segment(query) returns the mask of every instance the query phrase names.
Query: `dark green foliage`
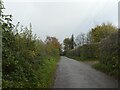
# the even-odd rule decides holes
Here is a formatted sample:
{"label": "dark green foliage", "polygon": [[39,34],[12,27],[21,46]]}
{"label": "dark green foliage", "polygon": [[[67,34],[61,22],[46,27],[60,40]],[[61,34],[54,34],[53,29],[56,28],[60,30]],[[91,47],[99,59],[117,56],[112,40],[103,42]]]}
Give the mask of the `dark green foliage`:
{"label": "dark green foliage", "polygon": [[99,49],[99,43],[94,43],[96,44],[88,44],[81,46],[81,50],[80,48],[81,53],[80,56],[81,54],[81,59],[85,60],[90,59],[98,59],[99,55],[98,57]]}
{"label": "dark green foliage", "polygon": [[[45,66],[43,67],[43,65],[48,65],[47,66],[51,65],[53,62],[54,64],[54,66],[50,68],[53,70],[52,68],[55,68],[55,62],[57,62],[57,60],[59,56],[59,49],[56,48],[51,45],[47,44],[36,38],[32,35],[31,27],[31,25],[29,29],[27,28],[21,30],[21,32],[16,32],[18,31],[14,29],[14,31],[12,30],[8,30],[7,28],[3,28],[3,36],[2,40],[3,42],[2,49],[3,47],[2,56],[3,62],[2,66],[3,76],[3,88],[9,87],[12,88],[25,88],[23,87],[30,88],[35,88],[48,87],[50,83],[50,79],[53,71],[48,71],[46,67],[46,66]],[[44,77],[46,81],[43,81],[42,81]],[[43,74],[46,76],[44,76],[40,76]],[[48,76],[45,75],[48,74],[50,75]],[[43,84],[45,82],[44,86],[42,86]],[[46,62],[50,62],[48,63],[46,64]],[[45,83],[47,81],[49,83]],[[52,61],[54,60],[54,62]]]}
{"label": "dark green foliage", "polygon": [[74,49],[75,44],[74,39],[74,35],[72,35],[71,38],[71,49]]}
{"label": "dark green foliage", "polygon": [[119,74],[118,72],[119,79],[120,81],[120,29],[118,29],[118,63],[119,64],[118,67],[119,65],[118,70]]}
{"label": "dark green foliage", "polygon": [[76,56],[80,57],[80,52],[81,54],[80,49],[81,48],[77,49],[79,48],[75,49],[77,48],[73,49],[67,52],[66,55],[69,56]]}
{"label": "dark green foliage", "polygon": [[65,53],[70,50],[73,49],[74,49],[75,45],[76,45],[74,39],[74,35],[72,35],[71,38],[65,38],[63,42],[64,46],[64,53]]}
{"label": "dark green foliage", "polygon": [[119,51],[118,42],[118,33],[116,32],[117,33],[113,33],[112,35],[105,39],[101,41],[100,46],[100,63],[104,64],[105,65],[111,69],[111,73],[113,73],[117,71],[118,69],[119,64],[118,57],[118,49]]}
{"label": "dark green foliage", "polygon": [[82,60],[93,59],[98,59],[99,47],[99,43],[95,43],[97,44],[84,44],[83,46],[79,46],[78,48],[71,50],[68,52],[67,51],[67,56],[79,57],[81,61]]}
{"label": "dark green foliage", "polygon": [[63,42],[64,46],[64,50],[65,52],[69,50],[70,50],[70,39],[69,38],[65,38]]}
{"label": "dark green foliage", "polygon": [[118,78],[118,72],[119,74],[118,69],[115,69],[114,72],[112,68],[111,70],[111,67],[101,63],[96,63],[98,64],[94,64],[92,67],[96,69],[104,72],[105,73],[111,75],[109,76],[114,76],[117,80]]}
{"label": "dark green foliage", "polygon": [[[56,64],[59,58],[59,47],[53,47],[55,46],[51,44],[47,44],[43,42],[34,35],[32,33],[32,27],[31,23],[29,28],[25,27],[21,27],[20,31],[19,29],[18,31],[19,22],[15,27],[12,23],[11,15],[4,15],[4,13],[2,11],[1,5],[3,6],[0,0],[0,30],[2,33],[2,38],[0,37],[2,40],[2,81],[2,88],[40,88],[49,87],[52,82],[52,78],[54,73]],[[57,41],[55,42],[59,43]],[[58,39],[54,39],[56,40]]]}

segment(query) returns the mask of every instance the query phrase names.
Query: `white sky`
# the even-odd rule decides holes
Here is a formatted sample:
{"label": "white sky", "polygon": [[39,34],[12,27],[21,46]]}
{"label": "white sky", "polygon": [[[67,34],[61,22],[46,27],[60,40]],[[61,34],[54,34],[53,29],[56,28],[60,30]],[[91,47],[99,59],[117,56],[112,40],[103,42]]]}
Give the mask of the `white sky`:
{"label": "white sky", "polygon": [[110,22],[117,26],[118,24],[118,1],[120,0],[3,0],[6,9],[5,12],[7,14],[12,14],[13,16],[13,22],[15,25],[18,21],[19,22],[22,24],[20,25],[29,26],[30,21],[32,23],[33,31],[34,35],[35,34],[43,40],[45,39],[47,35],[50,36],[54,36],[59,39],[60,43],[66,37],[70,37],[73,33],[75,37],[76,36],[80,33],[86,33],[93,27],[98,24],[100,24],[104,22]]}

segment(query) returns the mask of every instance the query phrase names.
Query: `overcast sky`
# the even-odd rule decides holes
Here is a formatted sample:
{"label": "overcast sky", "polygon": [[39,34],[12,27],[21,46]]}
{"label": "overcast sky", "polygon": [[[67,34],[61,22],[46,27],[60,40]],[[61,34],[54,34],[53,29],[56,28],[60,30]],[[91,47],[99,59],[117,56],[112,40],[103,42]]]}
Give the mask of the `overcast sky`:
{"label": "overcast sky", "polygon": [[86,33],[93,27],[98,24],[110,22],[115,25],[117,26],[118,24],[118,1],[120,0],[4,0],[4,4],[6,9],[5,12],[7,14],[12,14],[13,16],[13,23],[15,24],[18,22],[25,26],[29,26],[29,23],[32,23],[33,31],[34,35],[35,34],[43,40],[47,37],[45,36],[54,36],[59,39],[60,43],[66,37],[70,37],[73,33],[75,37],[76,36],[80,33]]}

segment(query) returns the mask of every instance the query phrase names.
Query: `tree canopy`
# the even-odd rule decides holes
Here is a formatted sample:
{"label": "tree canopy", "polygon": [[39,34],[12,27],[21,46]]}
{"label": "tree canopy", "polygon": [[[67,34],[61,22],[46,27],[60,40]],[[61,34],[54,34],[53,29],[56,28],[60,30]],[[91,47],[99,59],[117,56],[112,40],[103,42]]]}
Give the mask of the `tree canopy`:
{"label": "tree canopy", "polygon": [[92,28],[90,32],[91,36],[93,42],[99,42],[103,39],[111,35],[112,33],[117,32],[117,28],[113,26],[113,25],[109,23],[107,24],[103,23],[102,25],[98,25],[94,28]]}

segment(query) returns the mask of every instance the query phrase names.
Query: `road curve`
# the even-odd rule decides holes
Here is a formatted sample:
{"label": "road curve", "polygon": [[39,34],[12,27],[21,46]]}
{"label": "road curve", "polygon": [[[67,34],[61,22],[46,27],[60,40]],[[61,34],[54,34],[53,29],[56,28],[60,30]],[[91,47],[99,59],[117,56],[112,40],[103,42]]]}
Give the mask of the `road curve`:
{"label": "road curve", "polygon": [[60,62],[59,61],[58,66],[56,72],[54,87],[52,88],[117,88],[118,86],[118,81],[110,77],[105,74],[94,69],[90,66],[82,62],[76,61],[76,60],[65,57],[62,56]]}

